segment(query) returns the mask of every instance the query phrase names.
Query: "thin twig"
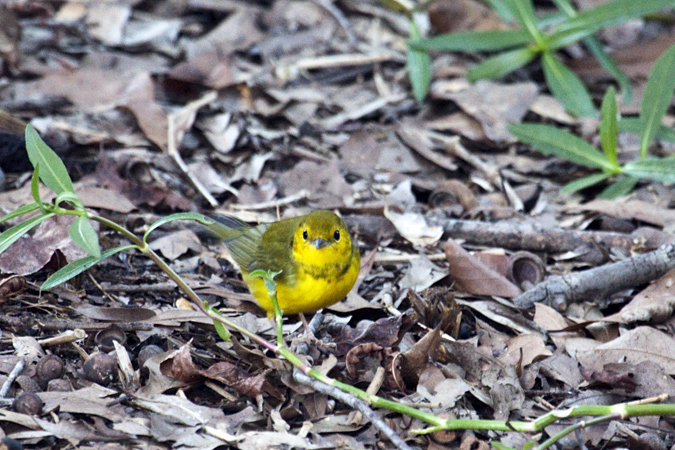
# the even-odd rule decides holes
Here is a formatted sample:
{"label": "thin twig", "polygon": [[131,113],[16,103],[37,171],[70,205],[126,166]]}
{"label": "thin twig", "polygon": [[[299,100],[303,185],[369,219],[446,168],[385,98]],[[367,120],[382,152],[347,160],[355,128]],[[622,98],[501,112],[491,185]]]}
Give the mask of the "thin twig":
{"label": "thin twig", "polygon": [[318,381],[306,375],[296,368],[293,372],[293,379],[297,382],[306,385],[319,392],[334,398],[359,411],[364,416],[370,420],[372,424],[386,436],[398,449],[405,450],[412,450],[395,431],[390,428],[365,402],[337,388]]}
{"label": "thin twig", "polygon": [[206,93],[202,98],[188,104],[181,110],[175,113],[169,114],[167,118],[168,122],[168,127],[167,152],[174,160],[179,167],[186,175],[195,187],[209,203],[213,207],[218,206],[218,202],[189,168],[182,158],[178,150],[176,123],[177,117],[186,110],[191,110],[195,111],[201,107],[213,101],[217,98],[217,93],[213,91]]}
{"label": "thin twig", "polygon": [[24,358],[19,358],[15,365],[13,369],[8,376],[8,377],[0,389],[0,398],[5,398],[12,384],[16,379],[22,371],[25,365],[25,361]]}

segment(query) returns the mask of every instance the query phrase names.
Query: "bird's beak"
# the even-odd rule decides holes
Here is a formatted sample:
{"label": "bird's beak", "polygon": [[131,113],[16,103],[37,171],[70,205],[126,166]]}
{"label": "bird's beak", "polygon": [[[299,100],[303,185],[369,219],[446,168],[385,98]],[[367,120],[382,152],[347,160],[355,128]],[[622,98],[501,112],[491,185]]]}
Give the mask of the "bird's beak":
{"label": "bird's beak", "polygon": [[322,238],[318,238],[311,240],[310,243],[311,244],[318,250],[330,244],[331,243],[327,240]]}

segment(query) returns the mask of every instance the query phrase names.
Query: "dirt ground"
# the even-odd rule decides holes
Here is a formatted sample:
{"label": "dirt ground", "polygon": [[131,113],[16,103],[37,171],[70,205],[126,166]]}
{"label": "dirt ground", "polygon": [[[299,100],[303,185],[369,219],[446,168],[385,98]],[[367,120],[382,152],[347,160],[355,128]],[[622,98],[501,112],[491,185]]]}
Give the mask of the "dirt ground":
{"label": "dirt ground", "polygon": [[[412,94],[406,62],[409,21],[382,1],[278,0],[57,1],[7,0],[0,2],[0,167],[4,174],[0,203],[2,216],[31,201],[31,165],[25,153],[24,129],[29,122],[65,163],[79,197],[89,209],[141,236],[153,222],[175,212],[223,213],[251,223],[269,222],[322,209],[339,212],[363,255],[359,280],[348,296],[310,321],[317,341],[312,341],[298,316],[285,317],[284,338],[291,349],[326,375],[384,398],[411,405],[444,418],[531,421],[553,410],[588,404],[613,404],[675,395],[675,308],[674,192],[671,186],[646,181],[617,201],[595,199],[602,186],[572,195],[560,193],[561,186],[591,172],[516,142],[507,129],[509,123],[534,122],[558,125],[598,145],[597,120],[574,118],[548,93],[538,61],[495,81],[468,82],[465,75],[485,54],[432,52],[432,80],[426,100],[418,102]],[[118,253],[58,288],[40,290],[41,283],[62,266],[87,255],[67,237],[72,215],[47,220],[0,255],[0,433],[34,449],[128,449],[399,448],[369,416],[293,377],[291,364],[237,332],[228,343],[155,264],[136,251]],[[195,222],[168,223],[151,234],[151,246],[204,301],[241,326],[274,343],[277,330],[253,300],[224,247]],[[634,102],[619,104],[623,115],[636,115],[651,65],[674,42],[672,21],[639,19],[597,33],[633,83]],[[492,441],[520,449],[528,442],[539,443],[576,422],[562,419],[541,432],[465,430],[415,434],[428,423],[377,407],[372,414],[412,449],[487,449]],[[670,448],[675,442],[673,419],[665,415],[606,421],[578,429],[561,440],[558,448]],[[506,29],[506,25],[487,6],[474,0],[438,1],[416,17],[424,33]],[[580,44],[559,54],[584,81],[598,104],[611,80]],[[103,250],[128,243],[120,234],[102,226],[96,230]],[[637,155],[637,136],[620,134],[620,157],[627,161]],[[662,157],[673,153],[673,143],[659,142],[651,150]],[[538,14],[552,10],[551,2],[535,2]],[[674,124],[672,104],[664,123]],[[54,198],[43,185],[42,199]]]}

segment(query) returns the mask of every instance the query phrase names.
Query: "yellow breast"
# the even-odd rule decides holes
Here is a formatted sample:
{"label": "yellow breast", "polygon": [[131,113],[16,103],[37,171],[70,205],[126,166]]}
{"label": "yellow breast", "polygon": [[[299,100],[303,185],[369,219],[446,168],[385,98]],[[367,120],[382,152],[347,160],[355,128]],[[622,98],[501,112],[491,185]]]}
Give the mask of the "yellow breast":
{"label": "yellow breast", "polygon": [[[360,258],[357,250],[349,263],[348,269],[341,273],[337,272],[326,276],[315,276],[309,271],[299,267],[296,272],[296,284],[282,283],[277,283],[277,299],[280,307],[285,314],[296,314],[302,312],[312,312],[331,305],[341,300],[351,290],[358,276],[360,265]],[[267,311],[269,316],[273,316],[273,306],[263,281],[259,278],[252,279],[244,273],[244,279],[260,306]]]}

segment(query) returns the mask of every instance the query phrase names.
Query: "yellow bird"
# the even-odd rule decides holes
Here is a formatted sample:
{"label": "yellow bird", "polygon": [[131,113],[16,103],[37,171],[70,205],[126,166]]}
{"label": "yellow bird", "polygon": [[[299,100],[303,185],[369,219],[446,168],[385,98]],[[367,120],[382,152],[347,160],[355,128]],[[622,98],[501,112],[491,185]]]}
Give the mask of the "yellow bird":
{"label": "yellow bird", "polygon": [[220,216],[213,218],[217,222],[209,226],[210,230],[222,239],[239,268],[250,291],[261,307],[267,311],[269,317],[273,317],[274,312],[272,302],[261,278],[249,276],[251,272],[259,269],[282,272],[276,278],[278,306],[287,314],[310,312],[332,305],[342,299],[354,285],[360,269],[360,253],[353,243],[343,220],[332,211],[318,210],[307,215],[253,226],[232,217]]}

